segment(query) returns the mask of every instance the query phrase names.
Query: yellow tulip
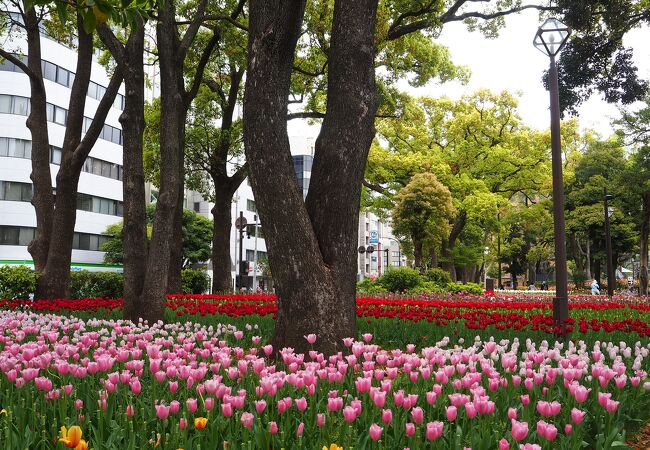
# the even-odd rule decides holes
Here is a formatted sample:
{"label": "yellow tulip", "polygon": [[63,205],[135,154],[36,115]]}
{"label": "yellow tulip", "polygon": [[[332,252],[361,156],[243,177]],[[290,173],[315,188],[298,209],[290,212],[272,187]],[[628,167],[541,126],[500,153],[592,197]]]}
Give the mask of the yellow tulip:
{"label": "yellow tulip", "polygon": [[78,444],[75,448],[75,450],[88,450],[88,444],[85,440],[81,439]]}
{"label": "yellow tulip", "polygon": [[65,426],[62,426],[60,430],[62,438],[59,438],[59,442],[62,442],[66,447],[71,448],[78,450],[82,450],[84,449],[76,449],[79,444],[80,444],[82,433],[81,427],[74,425],[68,431]]}
{"label": "yellow tulip", "polygon": [[[332,443],[329,448],[329,449],[330,450],[343,450],[343,448],[334,443]],[[322,450],[328,450],[328,448],[325,446],[323,446]]]}
{"label": "yellow tulip", "polygon": [[208,419],[203,417],[198,417],[194,419],[195,427],[197,429],[203,429],[206,427]]}
{"label": "yellow tulip", "polygon": [[7,415],[8,413],[6,409],[1,409],[0,411],[0,415],[1,414]]}

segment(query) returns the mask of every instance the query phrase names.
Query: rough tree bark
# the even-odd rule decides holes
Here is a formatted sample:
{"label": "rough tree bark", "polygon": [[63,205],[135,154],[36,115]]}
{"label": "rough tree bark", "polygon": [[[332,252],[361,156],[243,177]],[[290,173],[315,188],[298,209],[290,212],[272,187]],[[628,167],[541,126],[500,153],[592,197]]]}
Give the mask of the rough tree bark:
{"label": "rough tree bark", "polygon": [[277,350],[289,345],[301,352],[309,348],[303,336],[310,332],[318,334],[316,348],[330,354],[342,348],[342,338],[356,335],[355,286],[357,233],[360,191],[368,150],[374,134],[374,118],[378,101],[374,78],[374,35],[377,1],[335,2],[329,61],[327,111],[316,146],[309,193],[305,202],[296,184],[287,132],[287,105],[294,54],[305,7],[304,0],[254,1],[250,2],[248,70],[244,100],[244,139],[252,186],[261,220],[265,225],[265,235],[277,293],[279,309],[272,343]]}
{"label": "rough tree bark", "polygon": [[457,282],[457,276],[453,253],[454,248],[457,240],[466,225],[467,217],[466,211],[461,211],[456,217],[454,222],[448,240],[443,240],[442,251],[442,255],[444,262],[444,267],[450,274],[452,281]]}
{"label": "rough tree bark", "polygon": [[418,238],[412,233],[411,238],[413,244],[414,264],[414,268],[418,269],[422,273],[424,272],[423,257],[423,240]]}
{"label": "rough tree bark", "polygon": [[125,106],[119,120],[122,126],[123,140],[123,203],[124,207],[123,228],[123,252],[124,286],[123,295],[124,303],[123,314],[125,319],[136,321],[142,314],[139,301],[146,273],[147,249],[144,166],[143,168],[143,136],[145,124],[144,111],[144,24],[140,18],[132,29],[125,46],[118,40],[106,25],[99,25],[97,30],[100,37],[124,72],[125,94]]}
{"label": "rough tree bark", "polygon": [[63,142],[61,162],[56,178],[56,190],[50,242],[46,263],[37,282],[37,297],[42,298],[65,298],[69,296],[69,285],[71,257],[77,206],[77,187],[83,164],[100,134],[106,117],[113,103],[122,80],[121,67],[116,69],[100,102],[91,124],[82,140],[86,95],[90,81],[93,51],[92,35],[84,32],[82,16],[78,15],[76,31],[78,40],[76,73],[71,92],[65,133]]}
{"label": "rough tree bark", "polygon": [[180,272],[177,259],[172,263],[172,256],[179,260],[181,255],[174,250],[174,246],[181,242],[173,243],[174,237],[180,242],[182,219],[182,208],[183,172],[183,160],[186,116],[191,103],[198,91],[207,64],[212,51],[220,38],[215,30],[202,52],[193,77],[190,81],[189,90],[185,88],[184,66],[187,54],[204,20],[207,0],[201,0],[192,20],[181,38],[177,24],[175,2],[172,0],[159,3],[158,11],[157,38],[161,88],[160,147],[160,189],[154,217],[153,233],[149,249],[147,267],[139,305],[140,317],[151,322],[164,319],[165,292],[168,286],[170,269]]}

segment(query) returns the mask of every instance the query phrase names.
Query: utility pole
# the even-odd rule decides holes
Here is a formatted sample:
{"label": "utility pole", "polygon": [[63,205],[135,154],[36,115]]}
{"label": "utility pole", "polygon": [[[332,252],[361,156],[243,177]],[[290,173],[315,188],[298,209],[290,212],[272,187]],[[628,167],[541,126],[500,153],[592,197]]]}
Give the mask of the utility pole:
{"label": "utility pole", "polygon": [[254,215],[254,225],[253,223],[254,229],[254,247],[253,270],[253,284],[252,282],[253,291],[257,291],[257,264],[258,256],[257,252],[258,244],[258,237],[257,228],[258,226],[257,221],[257,217],[258,216]]}

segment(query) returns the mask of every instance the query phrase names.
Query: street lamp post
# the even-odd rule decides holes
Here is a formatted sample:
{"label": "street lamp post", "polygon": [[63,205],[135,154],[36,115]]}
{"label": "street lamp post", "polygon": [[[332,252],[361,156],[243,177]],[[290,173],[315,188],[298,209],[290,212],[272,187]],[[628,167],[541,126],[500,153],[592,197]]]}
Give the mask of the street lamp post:
{"label": "street lamp post", "polygon": [[486,259],[486,258],[489,253],[489,247],[486,246],[484,249],[483,260],[483,285],[485,288],[487,276]]}
{"label": "street lamp post", "polygon": [[612,212],[608,206],[608,202],[613,196],[608,193],[607,186],[604,189],[604,205],[605,227],[606,243],[607,263],[606,267],[608,280],[607,287],[607,293],[610,300],[614,294],[614,288],[616,281],[616,276],[614,270],[611,236],[610,225],[610,216]]}
{"label": "street lamp post", "polygon": [[549,82],[550,94],[552,171],[553,183],[553,206],[555,250],[556,294],[553,300],[553,312],[554,326],[559,330],[563,330],[568,313],[567,271],[566,254],[563,177],[562,172],[562,161],[560,127],[560,117],[558,75],[555,58],[566,43],[571,32],[570,28],[554,18],[549,18],[538,29],[533,42],[534,46],[550,58]]}

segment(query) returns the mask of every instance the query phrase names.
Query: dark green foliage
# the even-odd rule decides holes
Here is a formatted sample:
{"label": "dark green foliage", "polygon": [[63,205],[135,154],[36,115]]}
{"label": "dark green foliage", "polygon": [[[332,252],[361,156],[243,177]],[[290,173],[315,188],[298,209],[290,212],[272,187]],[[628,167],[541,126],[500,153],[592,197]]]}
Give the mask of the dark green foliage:
{"label": "dark green foliage", "polygon": [[424,279],[429,282],[435,283],[438,287],[446,287],[452,281],[450,276],[448,272],[442,269],[438,268],[434,268],[426,271],[424,275]]}
{"label": "dark green foliage", "polygon": [[209,290],[210,282],[210,278],[205,270],[195,269],[184,269],[181,273],[182,292],[186,294],[201,294],[206,292]]}
{"label": "dark green foliage", "polygon": [[118,298],[122,297],[123,287],[123,278],[122,274],[114,272],[92,272],[84,270],[76,272],[71,272],[70,290],[71,298],[75,299],[86,298]]}
{"label": "dark green foliage", "polygon": [[449,284],[446,288],[448,292],[453,293],[463,293],[480,295],[484,293],[483,287],[478,284],[474,283],[464,283],[456,282]]}
{"label": "dark green foliage", "polygon": [[26,266],[2,266],[0,269],[0,299],[28,299],[30,294],[34,293],[36,289],[36,273]]}
{"label": "dark green foliage", "polygon": [[386,271],[377,282],[389,292],[403,292],[411,289],[417,286],[421,281],[420,275],[418,270],[407,267],[401,267],[397,268],[393,268]]}

